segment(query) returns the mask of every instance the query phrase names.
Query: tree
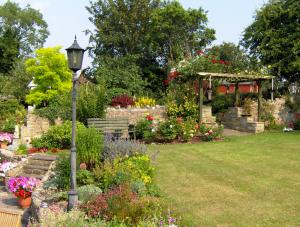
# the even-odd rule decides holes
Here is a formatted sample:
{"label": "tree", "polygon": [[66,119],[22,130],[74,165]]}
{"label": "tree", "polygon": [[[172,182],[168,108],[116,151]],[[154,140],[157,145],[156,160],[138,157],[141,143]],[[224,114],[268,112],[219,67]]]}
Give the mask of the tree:
{"label": "tree", "polygon": [[165,3],[162,7],[155,9],[151,17],[151,34],[150,41],[152,41],[153,50],[157,51],[157,56],[164,64],[175,63],[184,58],[184,55],[191,55],[195,54],[197,50],[203,49],[215,39],[215,31],[206,26],[208,20],[206,14],[202,8],[185,10],[180,3],[175,1]]}
{"label": "tree", "polygon": [[109,0],[99,0],[91,3],[91,6],[87,7],[87,9],[92,16],[88,19],[96,26],[95,33],[91,33],[90,40],[91,44],[93,44],[92,53],[98,56],[102,55],[117,56],[123,56],[129,54],[140,54],[144,51],[146,37],[149,33],[150,16],[154,9],[158,7],[159,3],[159,0],[119,0],[115,1]]}
{"label": "tree", "polygon": [[[108,86],[109,91],[111,87],[116,90],[124,90],[128,86],[133,87],[129,82],[134,78],[143,87],[135,88],[134,93],[129,89],[128,93],[138,94],[136,92],[151,92],[156,95],[161,93],[164,88],[162,83],[166,76],[169,67],[173,61],[178,61],[182,59],[185,52],[191,52],[210,43],[214,38],[214,31],[206,27],[207,18],[205,13],[202,9],[196,10],[186,10],[177,2],[171,2],[163,3],[159,0],[99,0],[94,2],[87,8],[91,15],[90,20],[96,27],[94,33],[90,31],[90,40],[91,46],[90,53],[95,56],[94,60],[95,72],[99,75],[104,75],[101,71],[109,70],[111,66],[117,73],[118,69],[122,74],[115,73],[111,73],[109,79],[112,87]],[[106,65],[101,61],[106,58],[111,60],[116,65],[124,65],[124,67],[114,67],[108,60]],[[126,67],[126,61],[124,64],[124,60],[128,61],[130,67]],[[140,83],[140,79],[138,73],[144,82]],[[132,59],[133,56],[136,60],[132,61],[127,59]]]}
{"label": "tree", "polygon": [[245,47],[247,48],[252,57],[258,60],[263,65],[270,68],[273,75],[277,76],[280,80],[285,79],[291,82],[299,80],[300,62],[300,44],[299,40],[300,36],[300,2],[297,0],[271,0],[259,10],[256,13],[254,21],[250,26],[245,29],[241,43]]}
{"label": "tree", "polygon": [[141,75],[141,71],[140,67],[136,63],[137,60],[135,56],[129,55],[124,56],[116,57],[110,57],[106,56],[101,58],[101,64],[96,70],[93,74],[96,80],[100,84],[105,84],[107,88],[107,94],[109,99],[110,99],[118,95],[126,94],[131,95],[137,95],[142,94],[145,83],[142,79]]}
{"label": "tree", "polygon": [[7,74],[13,67],[15,62],[18,57],[22,57],[30,55],[35,49],[42,47],[45,41],[49,34],[47,27],[47,23],[43,19],[42,14],[38,11],[28,6],[23,9],[16,3],[8,1],[0,7],[0,73]]}
{"label": "tree", "polygon": [[247,71],[249,72],[254,70],[257,71],[252,64],[248,55],[244,49],[242,49],[238,46],[233,43],[227,42],[223,42],[223,43],[219,45],[215,45],[207,50],[207,55],[211,56],[216,60],[220,60],[228,63],[229,71],[232,72],[239,72],[248,70]]}
{"label": "tree", "polygon": [[30,91],[29,95],[26,96],[26,101],[30,104],[34,104],[38,106],[44,106],[48,104],[50,100],[57,96],[57,95],[70,90],[72,85],[71,79],[72,75],[68,67],[67,61],[64,54],[60,53],[61,47],[55,47],[51,48],[42,48],[36,51],[36,55],[35,58],[31,58],[26,61],[26,71],[34,77],[33,82],[38,86]]}

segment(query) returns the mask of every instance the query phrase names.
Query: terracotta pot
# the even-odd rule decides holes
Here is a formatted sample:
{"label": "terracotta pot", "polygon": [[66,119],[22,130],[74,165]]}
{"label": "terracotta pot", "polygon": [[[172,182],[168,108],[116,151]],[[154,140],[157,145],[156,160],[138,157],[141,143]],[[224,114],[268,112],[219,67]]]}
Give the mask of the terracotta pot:
{"label": "terracotta pot", "polygon": [[0,147],[3,149],[7,149],[7,144],[9,143],[5,142],[0,142]]}
{"label": "terracotta pot", "polygon": [[23,210],[24,209],[30,207],[31,203],[31,197],[28,197],[24,199],[25,198],[20,198],[19,196],[18,200],[19,204]]}

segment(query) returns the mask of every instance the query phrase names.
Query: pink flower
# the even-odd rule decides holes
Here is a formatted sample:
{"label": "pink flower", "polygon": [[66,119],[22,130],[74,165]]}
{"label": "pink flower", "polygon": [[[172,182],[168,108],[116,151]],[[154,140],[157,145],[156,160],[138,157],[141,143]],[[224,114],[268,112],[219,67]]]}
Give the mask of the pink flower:
{"label": "pink flower", "polygon": [[87,169],[87,165],[85,163],[81,163],[80,166],[81,171],[82,170],[86,170]]}

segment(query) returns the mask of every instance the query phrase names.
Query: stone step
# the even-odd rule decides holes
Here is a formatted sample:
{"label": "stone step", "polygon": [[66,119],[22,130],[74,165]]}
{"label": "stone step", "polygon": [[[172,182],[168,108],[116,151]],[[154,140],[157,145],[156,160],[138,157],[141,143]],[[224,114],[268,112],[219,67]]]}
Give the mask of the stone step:
{"label": "stone step", "polygon": [[41,165],[28,165],[30,164],[26,165],[22,168],[25,169],[34,169],[47,171],[49,168],[49,166]]}
{"label": "stone step", "polygon": [[38,160],[32,159],[28,159],[28,165],[32,165],[43,166],[49,167],[51,165],[52,161],[44,160]]}
{"label": "stone step", "polygon": [[36,154],[32,156],[28,159],[31,160],[29,159],[34,160],[50,161],[55,161],[57,158],[57,156],[51,155],[44,155],[40,154]]}
{"label": "stone step", "polygon": [[20,176],[32,178],[36,178],[41,180],[42,178],[43,180],[44,175],[35,174],[31,174],[23,173],[18,175],[20,175]]}
{"label": "stone step", "polygon": [[46,174],[47,170],[32,169],[23,169],[23,171],[22,172],[26,174],[29,174],[42,175],[42,176]]}

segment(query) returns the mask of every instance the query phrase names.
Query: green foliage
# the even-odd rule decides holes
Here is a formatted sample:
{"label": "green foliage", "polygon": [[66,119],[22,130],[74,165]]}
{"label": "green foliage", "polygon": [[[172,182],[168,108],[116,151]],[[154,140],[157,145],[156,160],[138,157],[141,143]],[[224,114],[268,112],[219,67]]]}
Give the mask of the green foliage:
{"label": "green foliage", "polygon": [[89,83],[80,86],[79,88],[77,104],[77,116],[78,120],[86,125],[87,125],[87,119],[90,118],[103,118],[105,115],[105,110],[107,102],[106,101],[106,90],[104,86],[100,85],[96,85]]}
{"label": "green foliage", "polygon": [[202,141],[212,141],[217,138],[221,138],[223,131],[223,126],[211,127],[209,127],[203,124],[201,124],[199,128],[200,133],[200,137]]}
{"label": "green foliage", "polygon": [[94,184],[94,180],[92,172],[89,171],[84,169],[82,169],[77,171],[76,176],[77,182],[79,186],[84,185],[89,185]]}
{"label": "green foliage", "polygon": [[156,140],[163,142],[169,142],[177,138],[177,137],[179,130],[178,126],[175,120],[167,120],[169,121],[162,122],[159,124],[158,125],[157,130],[155,134]]}
{"label": "green foliage", "polygon": [[137,122],[135,127],[136,137],[137,139],[141,139],[145,138],[145,134],[149,133],[149,131],[150,133],[153,127],[152,126],[153,122],[149,120],[146,118],[144,119],[143,119]]}
{"label": "green foliage", "polygon": [[65,55],[60,52],[61,47],[56,47],[50,48],[42,48],[36,51],[36,57],[26,60],[26,71],[34,77],[33,81],[37,87],[31,90],[29,94],[26,97],[26,101],[30,104],[34,104],[37,106],[46,106],[50,100],[54,99],[58,95],[70,91],[72,84],[71,79],[72,75],[68,67],[67,61]]}
{"label": "green foliage", "polygon": [[138,1],[134,0],[107,1],[102,0],[91,3],[87,9],[91,15],[90,20],[96,27],[96,32],[90,32],[91,47],[90,50],[95,56],[93,63],[96,70],[90,73],[92,78],[99,78],[103,77],[109,92],[108,96],[111,97],[124,94],[133,95],[145,94],[149,93],[157,97],[161,97],[165,89],[162,82],[165,78],[167,69],[177,62],[183,59],[185,53],[190,55],[200,48],[204,47],[214,39],[214,30],[207,28],[207,16],[203,9],[191,9],[185,10],[177,1],[143,0]]}
{"label": "green foliage", "polygon": [[80,206],[81,209],[90,217],[97,218],[101,218],[107,221],[110,221],[114,219],[127,225],[124,226],[140,226],[138,223],[143,220],[149,220],[153,219],[161,214],[161,207],[158,203],[157,199],[149,197],[138,197],[138,195],[132,191],[128,184],[123,184],[119,186],[114,188],[109,191],[99,195],[96,199]]}
{"label": "green foliage", "polygon": [[24,155],[28,154],[27,147],[25,144],[21,144],[18,148],[16,152],[17,155]]}
{"label": "green foliage", "polygon": [[103,135],[94,128],[90,128],[80,127],[78,131],[77,132],[76,140],[77,154],[77,159],[79,163],[84,163],[88,165],[89,167],[94,166],[100,162],[100,158],[103,148]]}
{"label": "green foliage", "polygon": [[102,171],[99,167],[94,170],[95,177],[98,179],[98,182],[101,182],[101,188],[105,190],[121,184],[125,182],[130,182],[131,184],[138,181],[143,183],[146,187],[151,185],[154,171],[154,169],[151,165],[149,156],[144,155],[140,155],[127,158],[116,158],[113,163],[105,162]]}
{"label": "green foliage", "polygon": [[[73,211],[66,212],[62,211],[57,213],[51,211],[47,213],[48,214],[43,216],[39,223],[34,222],[30,223],[30,225],[28,226],[35,227],[45,226],[52,227],[87,227],[85,226],[94,227],[109,227],[110,225],[107,224],[103,221],[99,219],[87,219],[85,214],[82,212],[75,209],[71,210]],[[122,227],[121,225],[119,226],[115,225],[110,227]]]}
{"label": "green foliage", "polygon": [[235,99],[233,94],[228,94],[224,95],[217,95],[213,97],[212,102],[212,112],[214,113],[225,112],[229,107],[233,107],[234,105]]}
{"label": "green foliage", "polygon": [[202,8],[185,10],[181,4],[177,1],[169,1],[162,4],[162,6],[155,9],[151,17],[151,33],[149,36],[155,51],[157,51],[160,57],[164,63],[173,63],[184,58],[184,54],[190,55],[210,44],[215,38],[215,31],[206,26],[208,20],[206,13]]}
{"label": "green foliage", "polygon": [[143,93],[143,89],[146,83],[142,79],[141,68],[137,64],[137,57],[132,55],[125,55],[127,56],[109,57],[102,57],[99,65],[96,70],[93,74],[96,79],[98,83],[105,83],[107,88],[107,92],[108,100],[110,100],[114,97],[125,94],[132,95],[140,95]]}
{"label": "green foliage", "polygon": [[34,49],[39,48],[43,45],[45,41],[49,34],[47,30],[47,23],[43,19],[42,14],[37,10],[32,8],[28,5],[23,9],[16,3],[9,1],[0,6],[0,73],[7,73],[13,68],[16,61],[18,57],[22,57],[30,55]]}
{"label": "green foliage", "polygon": [[291,96],[287,96],[286,99],[286,103],[285,101],[286,106],[290,108],[292,111],[296,112],[300,112],[300,93],[297,93]]}
{"label": "green foliage", "polygon": [[[47,148],[49,149],[54,148],[63,149],[70,148],[71,144],[71,139],[72,123],[71,121],[67,121],[63,123],[64,124],[51,126],[48,131],[39,138],[37,138],[33,139],[31,143],[34,148]],[[81,129],[85,129],[85,126],[81,124],[83,123],[77,122],[76,125],[77,127],[77,131],[81,131]]]}
{"label": "green foliage", "polygon": [[190,141],[193,137],[197,135],[197,129],[198,125],[196,121],[192,119],[191,119],[184,121],[176,127],[179,127],[179,139],[185,142],[186,142]]}
{"label": "green foliage", "polygon": [[24,120],[26,112],[23,106],[19,104],[18,100],[14,99],[0,99],[0,130],[14,131],[14,128],[15,124],[22,124]]}
{"label": "green foliage", "polygon": [[90,185],[85,185],[78,187],[77,191],[78,193],[78,198],[81,202],[85,203],[89,201],[94,200],[98,195],[102,193],[102,190],[98,187],[92,184]]}
{"label": "green foliage", "polygon": [[299,51],[300,45],[299,41],[300,29],[299,19],[300,5],[299,1],[295,0],[272,0],[267,3],[260,9],[256,13],[254,22],[244,30],[242,45],[248,49],[253,58],[260,61],[264,66],[269,67],[272,74],[279,77],[278,80],[285,79],[290,82],[299,80],[300,63],[299,58]]}
{"label": "green foliage", "polygon": [[52,187],[60,189],[68,189],[70,185],[70,173],[71,169],[70,162],[70,157],[68,153],[59,153],[59,156],[57,160],[56,165],[54,170],[55,174],[54,178],[50,179],[48,183],[47,181],[46,187],[48,184],[48,187]]}
{"label": "green foliage", "polygon": [[1,126],[0,131],[5,132],[14,133],[15,129],[16,121],[14,116],[11,116],[7,118],[6,119],[2,124],[2,128]]}

